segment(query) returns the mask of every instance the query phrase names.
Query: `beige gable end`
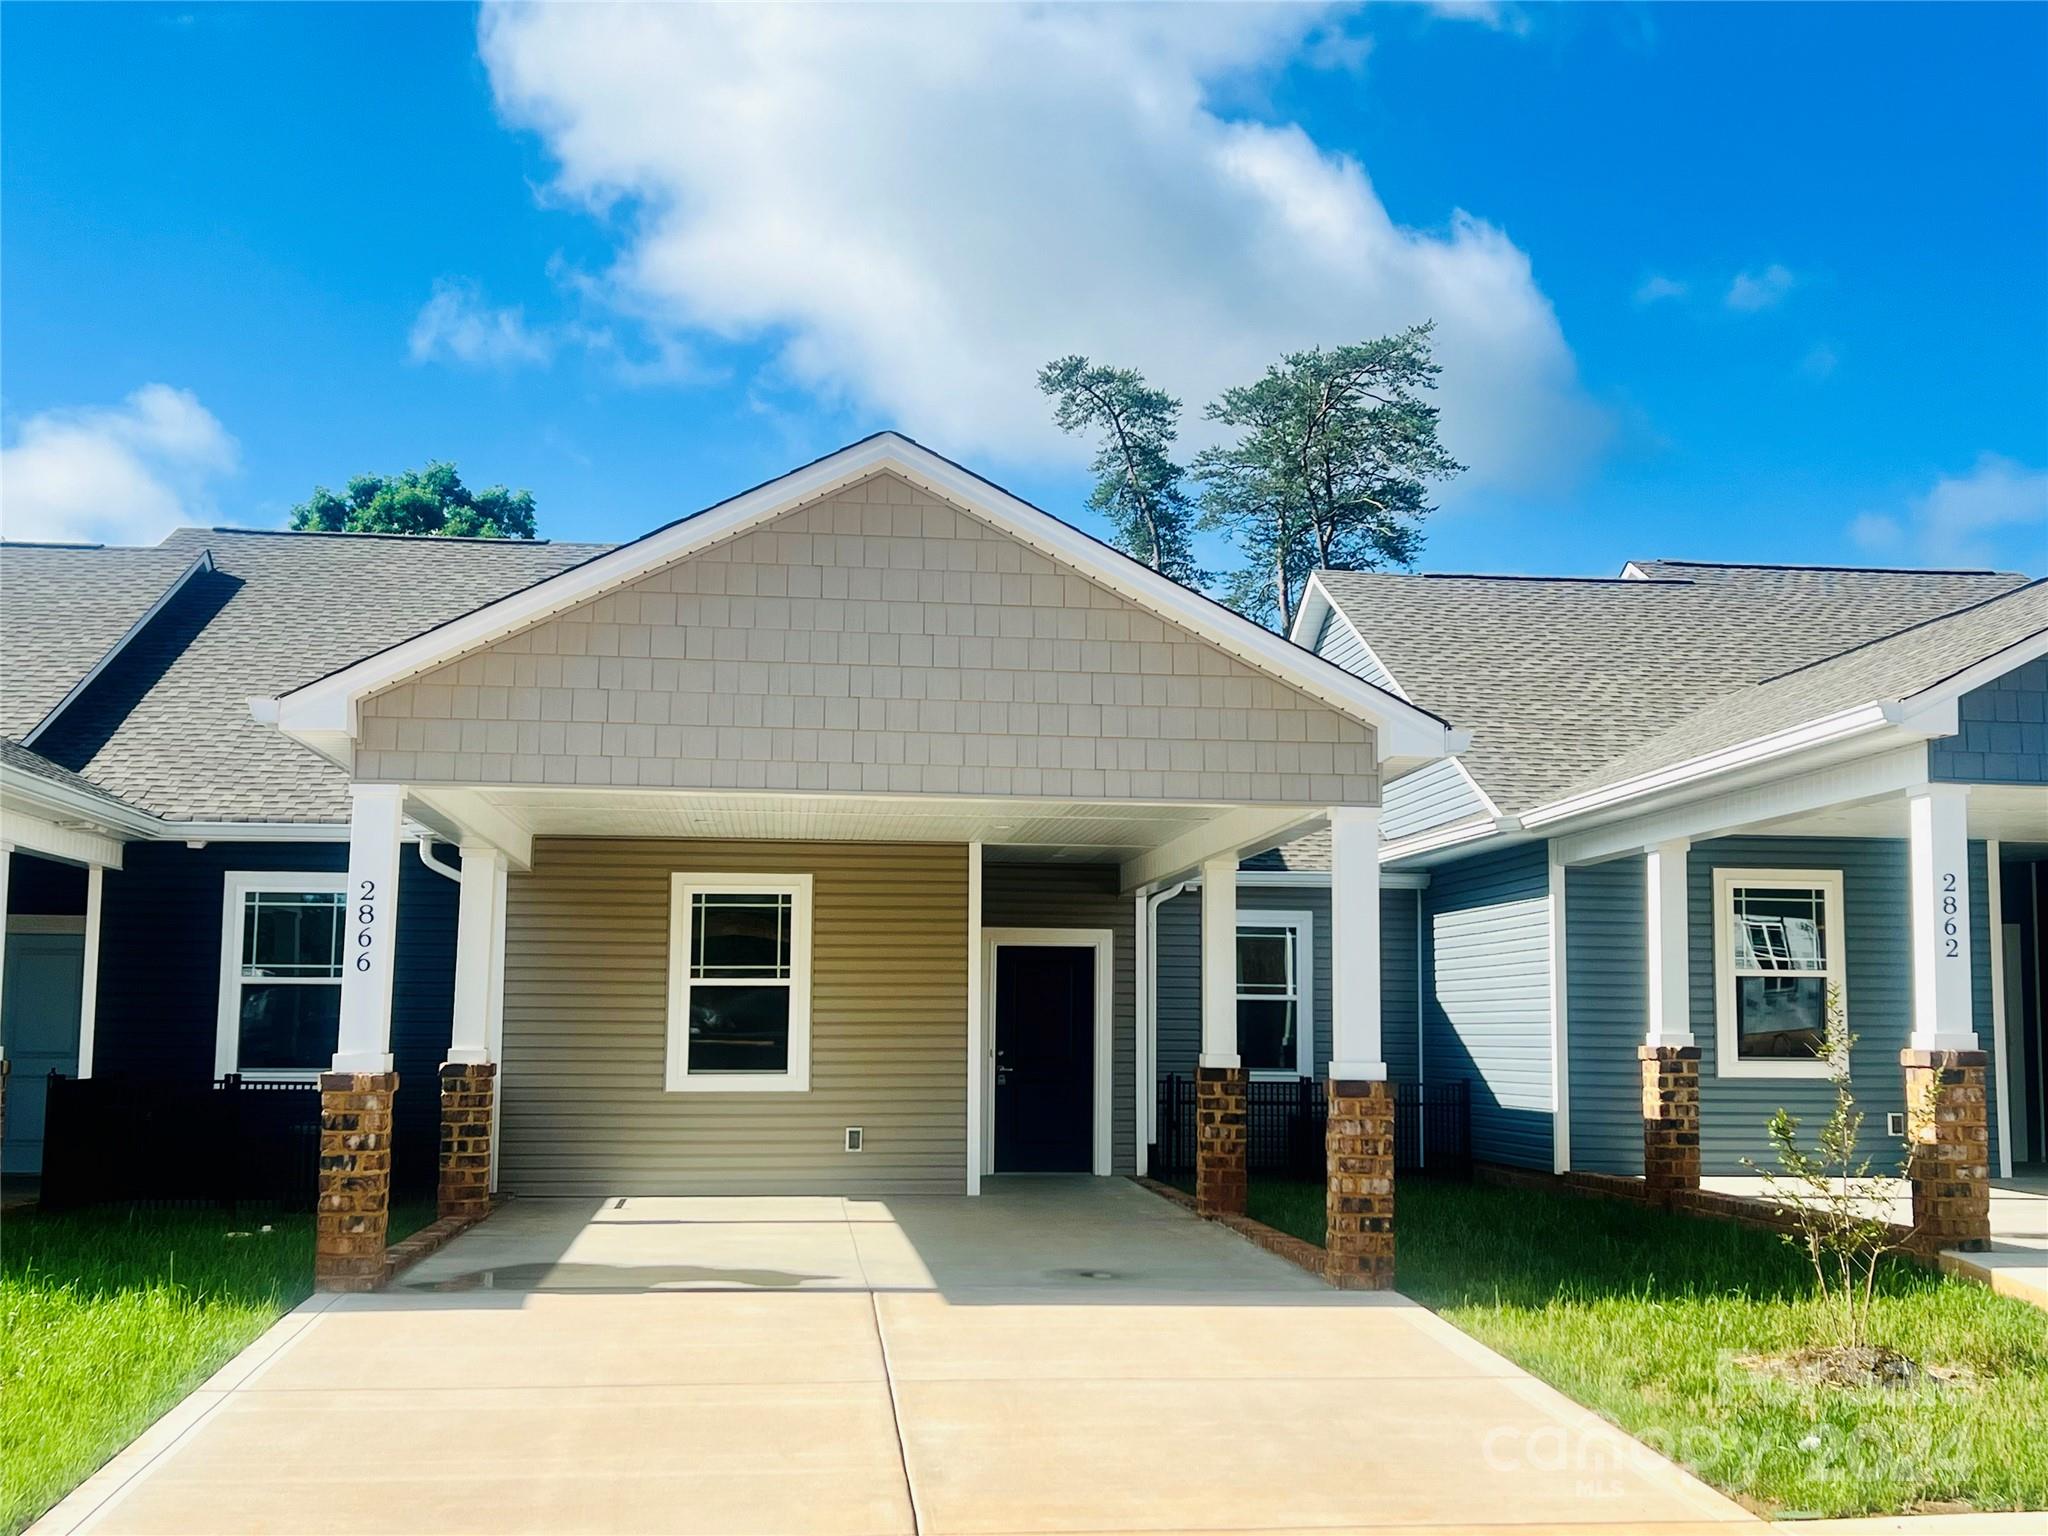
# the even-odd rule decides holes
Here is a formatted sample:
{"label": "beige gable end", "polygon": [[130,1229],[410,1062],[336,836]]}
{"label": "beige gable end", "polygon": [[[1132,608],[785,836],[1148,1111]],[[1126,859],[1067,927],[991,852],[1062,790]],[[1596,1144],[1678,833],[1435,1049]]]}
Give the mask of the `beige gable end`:
{"label": "beige gable end", "polygon": [[1373,731],[897,477],[883,473],[669,565],[621,589],[362,701],[355,776],[370,782],[620,786],[1301,804],[1378,803]]}

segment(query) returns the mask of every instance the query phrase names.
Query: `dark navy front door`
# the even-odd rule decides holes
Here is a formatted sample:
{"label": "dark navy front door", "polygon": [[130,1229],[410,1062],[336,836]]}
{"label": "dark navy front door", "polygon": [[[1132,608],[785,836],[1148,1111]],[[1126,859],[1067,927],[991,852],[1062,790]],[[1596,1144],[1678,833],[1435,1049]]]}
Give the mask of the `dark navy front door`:
{"label": "dark navy front door", "polygon": [[998,949],[996,965],[994,1172],[1092,1172],[1093,1156],[1095,949],[1090,946],[1007,944]]}

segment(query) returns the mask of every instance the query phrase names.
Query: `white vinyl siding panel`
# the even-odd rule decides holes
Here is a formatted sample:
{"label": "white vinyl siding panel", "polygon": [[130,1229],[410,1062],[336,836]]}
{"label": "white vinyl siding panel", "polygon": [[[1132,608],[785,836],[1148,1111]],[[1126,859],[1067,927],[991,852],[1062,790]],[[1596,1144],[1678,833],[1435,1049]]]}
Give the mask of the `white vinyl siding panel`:
{"label": "white vinyl siding panel", "polygon": [[[785,1193],[959,1193],[965,1185],[966,851],[962,846],[675,840],[543,839],[536,844],[534,870],[509,879],[500,1173],[504,1191],[529,1195]],[[813,876],[811,1079],[808,1092],[698,1095],[663,1090],[671,875],[720,871]],[[863,1127],[864,1151],[843,1152],[844,1127]]]}
{"label": "white vinyl siding panel", "polygon": [[1390,783],[1385,787],[1380,828],[1384,839],[1393,841],[1484,814],[1487,808],[1456,759],[1443,758]]}

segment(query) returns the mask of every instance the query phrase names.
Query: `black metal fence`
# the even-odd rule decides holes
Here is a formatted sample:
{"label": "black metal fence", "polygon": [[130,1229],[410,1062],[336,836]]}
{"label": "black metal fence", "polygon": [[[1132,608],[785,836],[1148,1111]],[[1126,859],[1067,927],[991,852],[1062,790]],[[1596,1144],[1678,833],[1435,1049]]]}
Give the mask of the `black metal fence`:
{"label": "black metal fence", "polygon": [[[1318,1078],[1252,1080],[1247,1086],[1247,1171],[1319,1179],[1325,1172],[1326,1087]],[[1464,1175],[1470,1172],[1469,1087],[1463,1079],[1446,1082],[1395,1084],[1396,1173],[1430,1172]],[[1152,1158],[1153,1172],[1166,1175],[1191,1173],[1195,1165],[1196,1133],[1195,1080],[1187,1074],[1166,1074],[1158,1082],[1157,1139]]]}
{"label": "black metal fence", "polygon": [[247,1203],[311,1210],[317,1196],[321,1095],[313,1082],[250,1081],[233,1075],[210,1082],[173,1082],[118,1075],[76,1079],[52,1073],[47,1096],[40,1204],[55,1209],[114,1202],[170,1205]]}

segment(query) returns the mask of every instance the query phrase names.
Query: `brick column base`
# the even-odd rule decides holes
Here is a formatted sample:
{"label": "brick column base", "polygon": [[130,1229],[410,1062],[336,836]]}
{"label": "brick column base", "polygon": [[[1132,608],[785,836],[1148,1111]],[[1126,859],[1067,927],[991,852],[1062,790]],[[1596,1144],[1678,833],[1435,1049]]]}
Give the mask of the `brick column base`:
{"label": "brick column base", "polygon": [[1699,1096],[1700,1051],[1695,1047],[1641,1045],[1637,1048],[1642,1084],[1642,1114],[1645,1186],[1653,1199],[1666,1199],[1682,1191],[1696,1190],[1700,1187]]}
{"label": "brick column base", "polygon": [[1391,1084],[1384,1081],[1332,1081],[1328,1085],[1325,1279],[1338,1288],[1379,1290],[1393,1288],[1395,1262],[1395,1104]]}
{"label": "brick column base", "polygon": [[394,1098],[400,1082],[397,1073],[359,1074],[330,1072],[321,1074],[321,1137],[315,1260],[315,1288],[324,1291],[369,1291],[384,1279],[389,1209]]}
{"label": "brick column base", "polygon": [[1197,1146],[1196,1207],[1201,1215],[1242,1215],[1247,1209],[1246,1143],[1247,1139],[1246,1104],[1248,1073],[1242,1068],[1196,1067]]}
{"label": "brick column base", "polygon": [[441,1120],[436,1214],[441,1218],[479,1216],[490,1208],[490,1172],[496,1064],[447,1063],[440,1068]]}
{"label": "brick column base", "polygon": [[1905,1077],[1909,1141],[1908,1174],[1911,1185],[1914,1224],[1921,1240],[1934,1249],[1986,1250],[1990,1247],[1989,1149],[1985,1081],[1985,1052],[1907,1050],[1900,1054]]}

